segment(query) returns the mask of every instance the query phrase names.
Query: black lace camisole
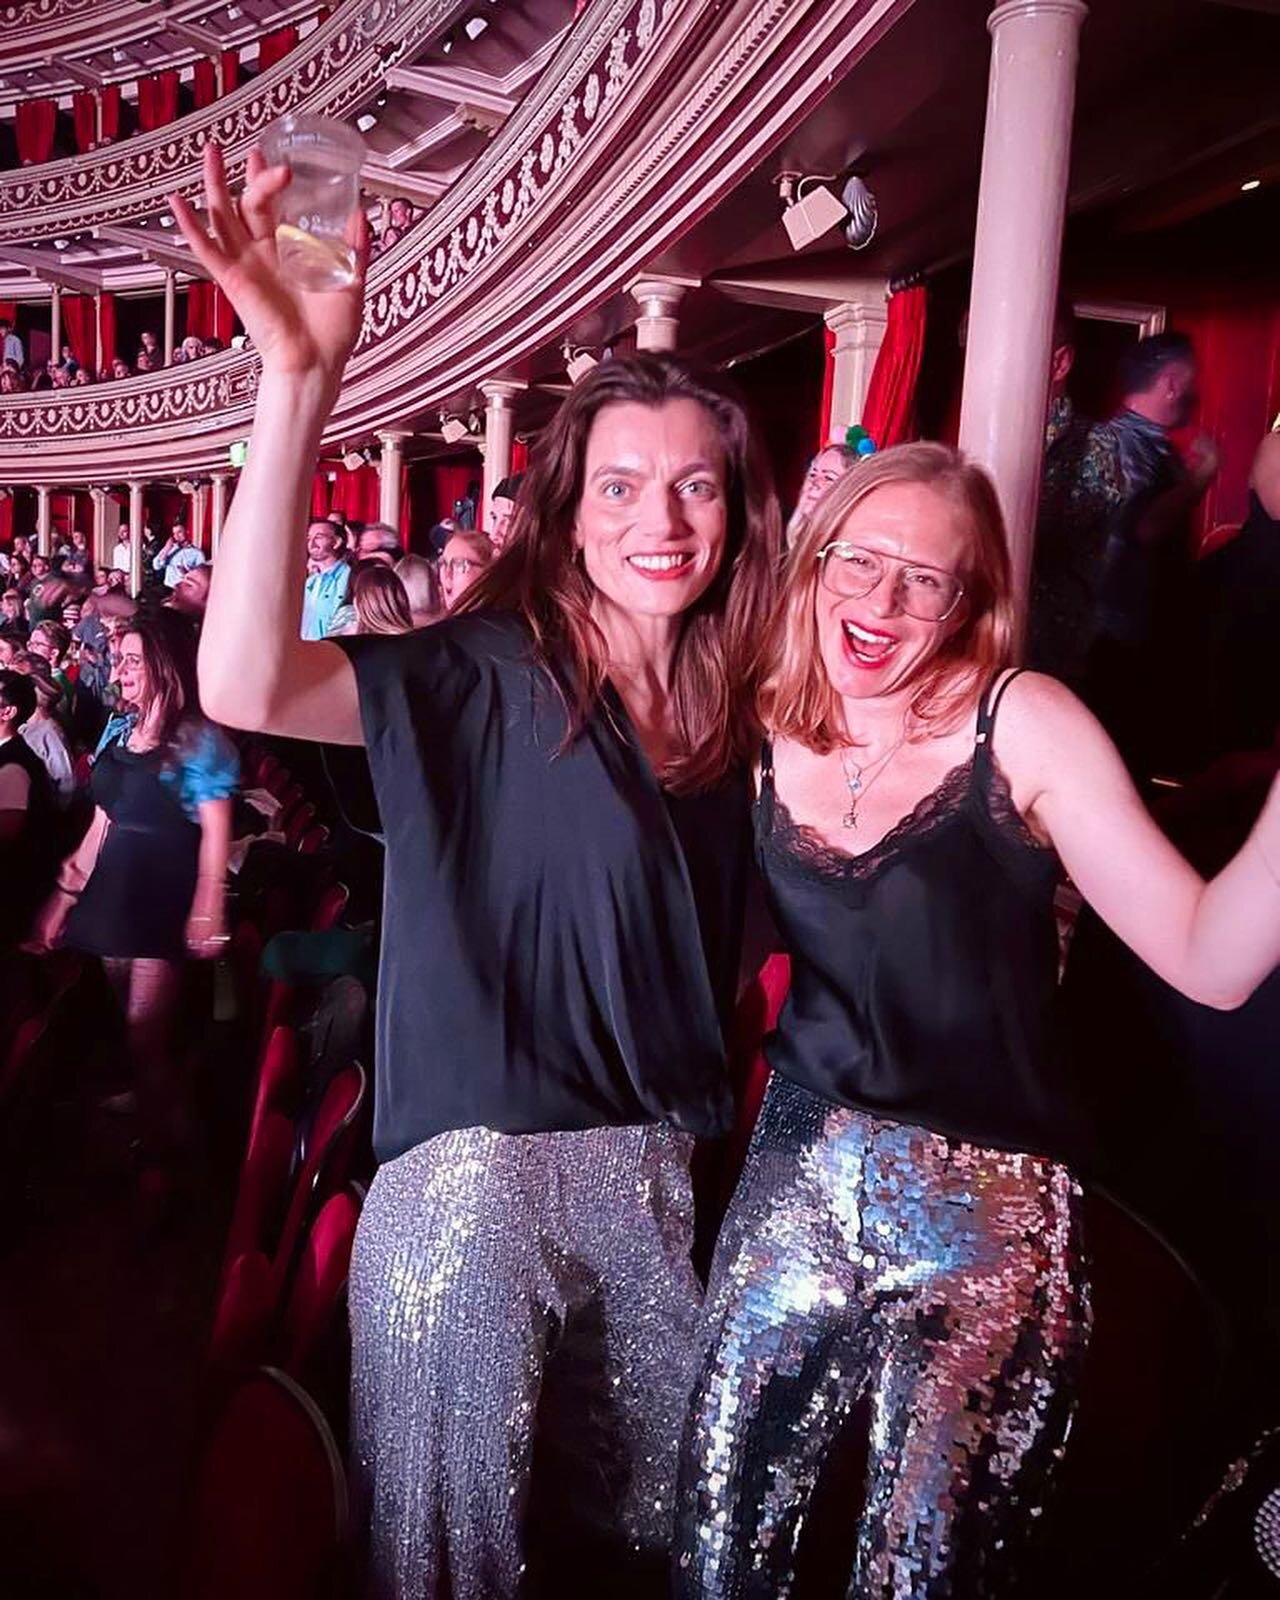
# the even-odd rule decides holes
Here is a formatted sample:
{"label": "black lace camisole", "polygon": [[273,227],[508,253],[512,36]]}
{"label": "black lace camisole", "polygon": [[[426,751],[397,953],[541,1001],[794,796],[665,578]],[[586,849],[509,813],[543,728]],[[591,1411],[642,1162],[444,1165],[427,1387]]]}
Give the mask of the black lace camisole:
{"label": "black lace camisole", "polygon": [[792,987],[765,1053],[774,1070],[824,1096],[883,1119],[913,1124],[983,1146],[1035,1153],[1076,1165],[1087,1162],[1089,1144],[1083,1113],[1056,1042],[1057,942],[1052,900],[1060,872],[1055,852],[1038,843],[1017,811],[991,748],[995,716],[1012,674],[982,696],[974,751],[873,848],[858,856],[839,851],[793,819],[775,793],[772,748],[765,747],[756,813],[758,851],[772,913],[792,960]]}

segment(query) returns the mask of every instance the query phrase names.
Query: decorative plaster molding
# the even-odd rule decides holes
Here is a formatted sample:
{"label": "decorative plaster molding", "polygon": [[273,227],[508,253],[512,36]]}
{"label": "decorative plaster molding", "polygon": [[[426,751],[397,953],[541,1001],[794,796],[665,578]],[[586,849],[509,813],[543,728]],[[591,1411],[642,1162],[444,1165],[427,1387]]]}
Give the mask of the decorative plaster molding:
{"label": "decorative plaster molding", "polygon": [[[615,294],[737,184],[815,105],[815,83],[832,86],[909,7],[913,0],[833,0],[821,7],[796,7],[787,0],[728,0],[714,9],[697,0],[597,0],[570,34],[555,61],[510,122],[414,235],[372,265],[362,329],[325,442],[367,436],[429,410],[440,398],[507,369],[556,336],[575,316]],[[0,482],[29,482],[33,476],[64,482],[137,473],[140,459],[155,473],[208,471],[247,430],[259,370],[253,356],[228,351],[189,367],[122,381],[96,390],[0,398]]]}
{"label": "decorative plaster molding", "polygon": [[0,242],[29,242],[155,214],[167,193],[178,191],[194,198],[201,189],[200,167],[203,148],[212,138],[222,144],[231,181],[240,179],[247,154],[266,126],[291,110],[344,117],[363,104],[382,84],[386,65],[417,53],[430,39],[446,31],[466,13],[470,0],[348,0],[295,51],[241,88],[165,128],[138,135],[84,155],[0,174]]}

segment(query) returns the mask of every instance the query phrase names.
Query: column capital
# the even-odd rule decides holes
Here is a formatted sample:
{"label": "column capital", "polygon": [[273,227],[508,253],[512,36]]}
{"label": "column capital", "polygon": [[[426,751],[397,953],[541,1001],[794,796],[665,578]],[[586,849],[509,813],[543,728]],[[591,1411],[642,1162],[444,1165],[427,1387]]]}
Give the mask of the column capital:
{"label": "column capital", "polygon": [[988,29],[994,35],[996,31],[1007,23],[1020,18],[1055,14],[1076,20],[1077,25],[1082,24],[1089,10],[1084,0],[1001,0],[994,7],[988,19]]}
{"label": "column capital", "polygon": [[519,395],[527,390],[527,384],[522,381],[487,379],[479,383],[478,388],[488,404],[497,407],[509,406]]}
{"label": "column capital", "polygon": [[398,448],[407,440],[414,438],[413,431],[399,429],[384,429],[378,431],[375,436],[381,445],[385,448]]}
{"label": "column capital", "polygon": [[874,334],[878,341],[887,325],[887,308],[888,280],[868,280],[866,298],[843,301],[827,308],[823,314],[824,323],[837,336],[837,347],[864,332]]}
{"label": "column capital", "polygon": [[640,277],[628,286],[627,293],[640,305],[643,315],[653,317],[672,317],[689,289],[696,286],[695,281],[658,275]]}

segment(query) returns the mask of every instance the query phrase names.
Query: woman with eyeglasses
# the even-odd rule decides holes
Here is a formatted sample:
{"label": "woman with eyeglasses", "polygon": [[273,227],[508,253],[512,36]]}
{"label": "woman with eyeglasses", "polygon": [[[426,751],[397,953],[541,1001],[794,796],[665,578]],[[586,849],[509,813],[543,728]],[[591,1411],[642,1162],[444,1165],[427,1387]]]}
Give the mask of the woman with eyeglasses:
{"label": "woman with eyeglasses", "polygon": [[446,611],[451,611],[464,593],[474,584],[494,558],[494,547],[484,533],[462,530],[451,535],[444,548],[439,563],[440,584]]}
{"label": "woman with eyeglasses", "polygon": [[766,647],[759,709],[767,734],[758,774],[756,847],[775,921],[792,959],[792,989],[766,1051],[774,1072],[717,1250],[706,1300],[706,1349],[683,1451],[676,1591],[681,1597],[772,1597],[790,1592],[797,1536],[827,1450],[858,1400],[870,1400],[871,1431],[866,1490],[849,1593],[868,1598],[1005,1595],[1067,1431],[1088,1318],[1075,1172],[1089,1160],[1088,1128],[1057,1053],[1053,1022],[1058,953],[1052,899],[1063,868],[1116,934],[1169,983],[1208,1006],[1238,1006],[1280,961],[1280,788],[1274,787],[1250,840],[1207,885],[1155,827],[1101,725],[1055,680],[1013,670],[1014,602],[1000,510],[987,476],[946,446],[920,444],[896,448],[855,467],[819,504],[785,571],[783,604]]}

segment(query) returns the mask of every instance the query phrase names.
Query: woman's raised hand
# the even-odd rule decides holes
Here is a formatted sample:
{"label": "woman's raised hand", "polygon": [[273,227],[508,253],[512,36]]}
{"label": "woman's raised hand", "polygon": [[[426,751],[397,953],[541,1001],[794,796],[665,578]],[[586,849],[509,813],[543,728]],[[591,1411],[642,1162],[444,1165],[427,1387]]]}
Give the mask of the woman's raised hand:
{"label": "woman's raised hand", "polygon": [[368,225],[362,212],[354,212],[348,227],[348,241],[358,253],[355,281],[341,289],[318,292],[306,290],[293,283],[280,269],[275,238],[277,198],[290,179],[287,167],[268,168],[256,148],[247,156],[246,187],[238,200],[229,193],[221,149],[211,141],[204,149],[203,168],[207,224],[187,201],[177,194],[168,197],[169,206],[196,259],[229,298],[267,369],[280,373],[322,372],[336,383],[360,328],[368,250]]}

